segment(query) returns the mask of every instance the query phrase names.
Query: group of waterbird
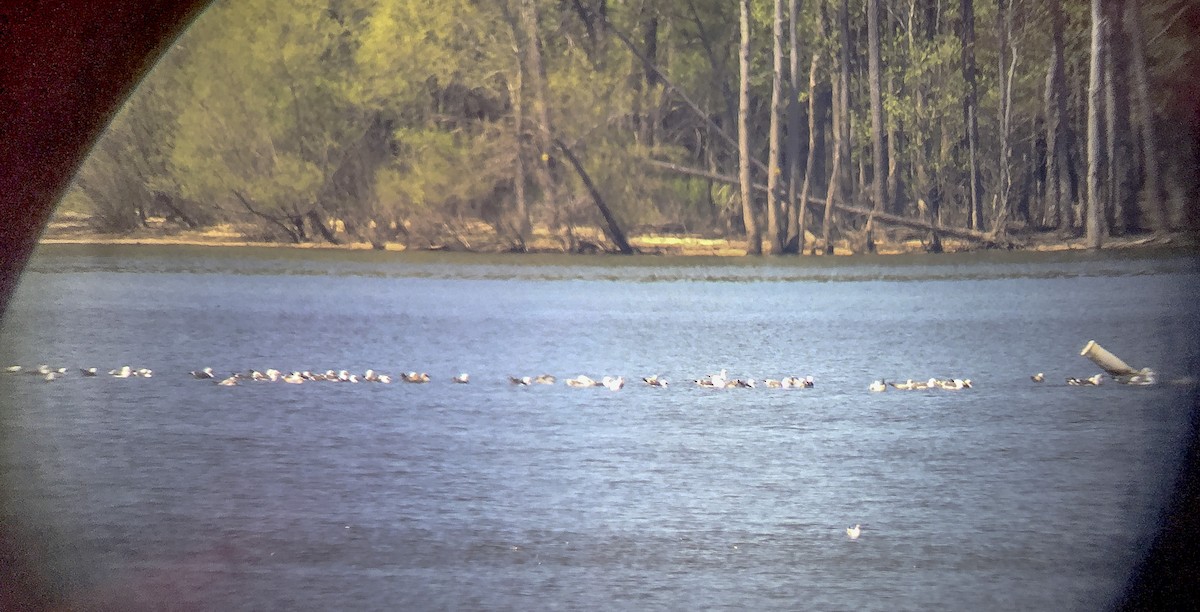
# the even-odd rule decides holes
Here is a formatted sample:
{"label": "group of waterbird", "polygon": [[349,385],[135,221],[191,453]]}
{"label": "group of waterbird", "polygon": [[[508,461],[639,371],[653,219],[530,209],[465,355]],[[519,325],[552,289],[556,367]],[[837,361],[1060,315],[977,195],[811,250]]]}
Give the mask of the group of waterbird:
{"label": "group of waterbird", "polygon": [[[699,387],[720,389],[731,388],[753,388],[757,386],[754,378],[737,379],[729,377],[726,369],[722,369],[719,373],[711,374],[692,381]],[[614,391],[622,389],[625,385],[625,377],[608,375],[596,379],[583,374],[563,380],[566,385],[574,388],[603,387]],[[781,379],[765,379],[763,384],[769,388],[809,388],[814,386],[814,380],[811,375],[803,378],[796,376],[787,376]],[[541,384],[546,385],[556,384],[557,378],[549,373],[536,376],[509,376],[509,380],[513,385],[526,386]],[[647,386],[664,388],[669,386],[669,380],[655,373],[654,375],[642,377],[641,381]]]}
{"label": "group of waterbird", "polygon": [[[26,373],[39,376],[48,383],[66,375],[70,370],[65,367],[53,367],[43,364],[33,368],[26,369],[21,365],[8,366],[5,371],[9,373]],[[116,378],[128,378],[135,377],[150,378],[154,372],[148,368],[135,368],[127,365],[120,368],[107,371],[109,375]],[[83,377],[95,377],[100,375],[96,367],[77,369]]]}
{"label": "group of waterbird", "polygon": [[[285,372],[272,368],[260,371],[252,369],[219,376],[210,366],[190,372],[193,378],[212,381],[221,386],[234,386],[244,382],[280,382],[294,384],[323,381],[353,383],[390,383],[396,381],[418,384],[431,382],[432,378],[428,373],[412,371],[391,375],[368,369],[362,375],[345,370],[327,370],[323,372],[301,371]],[[924,381],[909,379],[903,382],[876,380],[867,387],[870,392],[883,392],[892,389],[902,391],[931,390],[944,390],[953,391],[973,388],[971,379],[932,377]],[[691,381],[698,387],[715,389],[754,388],[760,385],[754,378],[731,378],[725,368],[718,372]],[[624,376],[605,376],[598,378],[580,375],[562,381],[568,386],[576,388],[601,387],[614,391],[624,388],[626,381]],[[71,369],[43,364],[32,368],[15,365],[5,368],[7,373],[26,373],[36,375],[49,382],[65,377]],[[787,376],[777,379],[765,378],[761,385],[767,388],[812,388],[816,384],[812,375],[802,376]],[[508,376],[508,380],[513,386],[555,385],[559,379],[549,373],[535,376]],[[109,371],[107,375],[117,378],[149,378],[154,374],[150,368],[136,368],[126,365]],[[1100,386],[1105,374],[1096,374],[1087,378],[1068,377],[1065,383],[1070,386]],[[645,385],[653,387],[668,387],[668,379],[656,374],[640,378]],[[1132,377],[1126,384],[1150,384],[1154,382],[1152,373]],[[94,367],[76,369],[84,377],[96,377],[102,374]],[[467,384],[472,380],[466,372],[453,376],[450,380],[457,384]],[[1029,377],[1034,383],[1045,382],[1045,374],[1040,372]]]}
{"label": "group of waterbird", "polygon": [[[1070,386],[1098,386],[1102,384],[1104,376],[1101,372],[1090,377],[1084,378],[1070,377],[1066,378],[1066,384]],[[1039,383],[1044,382],[1045,378],[1044,373],[1040,372],[1030,377],[1033,382]]]}
{"label": "group of waterbird", "polygon": [[[606,375],[597,380],[585,375],[579,375],[564,381],[566,385],[574,388],[595,387],[603,387],[613,391],[621,390],[625,384],[624,376],[612,376]],[[545,385],[554,385],[558,379],[554,376],[549,374],[543,374],[535,377],[525,376],[509,376],[509,382],[516,386]],[[651,386],[666,386],[665,378],[660,381],[656,375],[642,379]]]}
{"label": "group of waterbird", "polygon": [[[739,379],[729,377],[726,369],[722,369],[719,373],[710,375],[693,381],[696,385],[706,388],[755,388],[757,384],[754,378]],[[802,378],[798,376],[786,376],[780,379],[766,379],[762,382],[766,388],[812,388],[815,384],[814,378],[810,375]]]}
{"label": "group of waterbird", "polygon": [[[370,369],[361,374],[353,373],[348,370],[327,370],[323,372],[303,371],[286,372],[273,368],[233,372],[227,375],[218,374],[211,366],[189,372],[194,379],[209,380],[220,386],[234,386],[246,382],[280,382],[294,384],[323,381],[350,383],[390,383],[396,381],[419,384],[431,382],[432,378],[428,373],[412,371],[393,376]],[[725,368],[717,372],[692,381],[701,388],[725,389],[730,388],[754,388],[758,386],[754,378],[731,378]],[[601,387],[616,391],[625,387],[626,377],[606,375],[596,379],[583,374],[562,381],[572,388]],[[762,385],[768,388],[811,388],[815,385],[813,375],[802,377],[789,375],[779,379],[765,379]],[[7,368],[8,373],[27,372],[40,375],[48,382],[68,374],[69,368],[44,365],[28,369],[15,365]],[[555,385],[559,379],[550,373],[534,376],[508,376],[508,380],[513,386]],[[109,371],[109,375],[118,378],[151,377],[153,373],[149,368],[123,367]],[[664,388],[669,386],[669,380],[655,373],[640,379],[646,386]],[[453,376],[450,380],[457,384],[468,384],[472,380],[466,372]],[[84,377],[99,376],[97,368],[78,368]]]}
{"label": "group of waterbird", "polygon": [[972,383],[970,379],[961,379],[957,378],[941,379],[932,377],[925,381],[915,381],[911,379],[900,383],[887,381],[882,379],[872,382],[867,389],[872,392],[883,392],[891,388],[903,391],[938,389],[945,390],[959,390],[972,388]]}
{"label": "group of waterbird", "polygon": [[[351,383],[377,383],[390,384],[394,380],[392,376],[369,368],[361,376],[344,369],[335,371],[331,369],[324,372],[300,371],[285,372],[272,368],[261,371],[252,369],[245,372],[235,372],[226,377],[219,377],[210,366],[189,373],[194,379],[211,380],[222,386],[235,386],[241,382],[280,382],[294,384],[325,381]],[[397,380],[409,383],[427,383],[431,381],[430,374],[412,371],[396,375]],[[469,383],[469,376],[464,373],[453,377],[455,383]]]}

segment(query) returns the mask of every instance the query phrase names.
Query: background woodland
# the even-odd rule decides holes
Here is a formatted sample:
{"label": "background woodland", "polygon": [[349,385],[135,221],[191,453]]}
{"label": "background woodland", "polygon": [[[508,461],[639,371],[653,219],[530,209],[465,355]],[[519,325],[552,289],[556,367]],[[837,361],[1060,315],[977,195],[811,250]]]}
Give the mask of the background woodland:
{"label": "background woodland", "polygon": [[841,240],[855,251],[872,251],[877,241],[917,236],[935,251],[943,235],[995,247],[1037,235],[1101,246],[1109,236],[1168,233],[1196,228],[1200,159],[1199,51],[1200,7],[1187,0],[738,0],[448,0],[432,4],[407,0],[299,0],[289,3],[217,0],[173,46],[117,115],[73,181],[61,209],[84,213],[98,232],[132,232],[157,218],[186,231],[225,224],[253,240],[474,248],[521,251],[543,248],[632,252],[629,235],[655,233],[746,239],[748,253],[818,252]]}

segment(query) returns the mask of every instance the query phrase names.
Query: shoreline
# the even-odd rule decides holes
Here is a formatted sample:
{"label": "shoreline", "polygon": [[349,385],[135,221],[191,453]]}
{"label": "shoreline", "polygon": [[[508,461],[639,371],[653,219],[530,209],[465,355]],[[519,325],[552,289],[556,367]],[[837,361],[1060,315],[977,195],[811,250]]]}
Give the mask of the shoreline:
{"label": "shoreline", "polygon": [[[323,242],[293,243],[249,240],[228,225],[204,230],[183,230],[153,227],[122,234],[99,233],[82,227],[77,223],[65,223],[52,220],[38,240],[38,246],[64,244],[105,246],[128,245],[339,250],[343,251],[432,252],[497,253],[514,252],[500,247],[489,236],[472,237],[478,247],[472,248],[464,244],[432,244],[425,247],[415,247],[389,241],[381,250],[366,242],[349,242],[338,244]],[[743,240],[707,237],[696,234],[640,234],[630,236],[629,241],[641,256],[692,256],[745,257],[747,248]],[[1184,232],[1170,234],[1110,237],[1101,250],[1176,248],[1196,250],[1200,245],[1195,236]],[[1009,250],[1041,252],[1087,251],[1084,238],[1064,238],[1055,232],[1035,232],[1021,235],[1024,244]],[[926,244],[919,239],[876,242],[878,256],[927,253]],[[544,233],[533,238],[527,253],[571,254],[553,238]],[[961,240],[943,239],[944,253],[993,250]],[[855,255],[843,237],[835,242],[834,257]],[[597,230],[579,229],[577,234],[594,244],[604,243]],[[804,256],[808,258],[817,240],[808,233]],[[600,250],[593,254],[617,254]]]}

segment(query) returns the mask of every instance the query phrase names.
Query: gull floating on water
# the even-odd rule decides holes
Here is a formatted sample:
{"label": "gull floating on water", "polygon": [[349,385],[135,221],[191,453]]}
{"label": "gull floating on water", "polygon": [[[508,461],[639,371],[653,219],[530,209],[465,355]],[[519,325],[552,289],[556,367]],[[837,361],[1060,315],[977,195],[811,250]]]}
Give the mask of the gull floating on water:
{"label": "gull floating on water", "polygon": [[461,373],[453,378],[453,383],[464,384],[469,384],[469,374],[464,372],[465,373]]}
{"label": "gull floating on water", "polygon": [[956,379],[958,378],[949,380],[939,381],[938,386],[945,390],[960,390],[966,388],[971,388],[971,383],[970,379]]}
{"label": "gull floating on water", "polygon": [[728,386],[727,369],[723,369],[717,374],[712,374],[704,378],[699,379],[695,381],[701,387],[719,388],[722,389]]}
{"label": "gull floating on water", "polygon": [[620,390],[624,385],[624,381],[623,376],[618,376],[614,378],[606,375],[601,381],[603,385],[610,390],[615,391]]}
{"label": "gull floating on water", "polygon": [[664,378],[660,378],[659,375],[655,374],[642,379],[647,385],[657,387],[668,387],[668,381]]}
{"label": "gull floating on water", "polygon": [[846,533],[850,540],[857,540],[861,533],[860,525],[858,523],[853,527],[846,527]]}
{"label": "gull floating on water", "polygon": [[1045,378],[1044,373],[1040,372],[1030,377],[1033,382],[1039,383],[1043,382]]}
{"label": "gull floating on water", "polygon": [[578,388],[585,387],[601,386],[601,383],[585,375],[581,374],[574,378],[565,380],[565,384],[569,386]]}
{"label": "gull floating on water", "polygon": [[886,391],[887,387],[884,380],[879,380],[872,382],[869,386],[869,391],[874,392],[882,392]]}
{"label": "gull floating on water", "polygon": [[1073,377],[1068,378],[1066,382],[1071,386],[1098,386],[1102,384],[1103,378],[1103,374],[1099,373],[1085,379],[1081,379]]}
{"label": "gull floating on water", "polygon": [[783,378],[780,382],[782,388],[812,388],[815,384],[812,376],[808,375],[802,379],[797,376],[790,376]]}

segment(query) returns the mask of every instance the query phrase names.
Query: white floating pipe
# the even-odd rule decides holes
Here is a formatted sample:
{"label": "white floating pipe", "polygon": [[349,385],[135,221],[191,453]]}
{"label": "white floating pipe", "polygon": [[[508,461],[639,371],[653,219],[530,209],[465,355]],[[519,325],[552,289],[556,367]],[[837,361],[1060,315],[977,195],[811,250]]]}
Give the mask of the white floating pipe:
{"label": "white floating pipe", "polygon": [[1132,375],[1139,372],[1092,340],[1087,343],[1080,353],[1081,355],[1090,359],[1109,374],[1115,377]]}

